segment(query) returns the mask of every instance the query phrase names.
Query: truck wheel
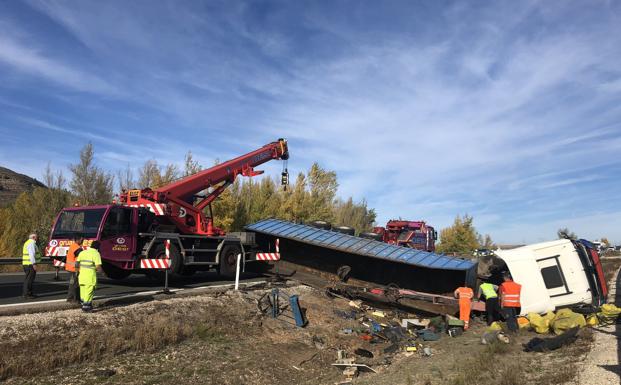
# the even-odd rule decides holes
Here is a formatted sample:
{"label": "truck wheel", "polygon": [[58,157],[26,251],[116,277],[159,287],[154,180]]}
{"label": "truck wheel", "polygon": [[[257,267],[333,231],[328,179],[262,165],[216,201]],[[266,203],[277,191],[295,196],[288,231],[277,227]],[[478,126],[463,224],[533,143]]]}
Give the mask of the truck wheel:
{"label": "truck wheel", "polygon": [[310,226],[315,227],[320,229],[329,230],[332,228],[331,224],[328,222],[320,220],[316,220],[309,223]]}
{"label": "truck wheel", "polygon": [[355,235],[355,229],[351,227],[347,226],[337,226],[332,228],[333,231],[345,234],[352,235],[352,236]]}
{"label": "truck wheel", "polygon": [[236,271],[237,255],[241,253],[240,245],[232,244],[227,244],[221,249],[220,254],[220,260],[218,268],[219,274],[225,277],[230,278],[234,278]]}
{"label": "truck wheel", "polygon": [[106,276],[111,279],[120,280],[126,278],[130,275],[131,275],[131,271],[129,270],[125,270],[111,264],[104,262],[102,264],[102,268]]}
{"label": "truck wheel", "polygon": [[370,239],[378,241],[382,241],[382,235],[380,234],[375,233],[371,232],[364,232],[366,233],[361,233],[360,232],[359,237],[367,239]]}
{"label": "truck wheel", "polygon": [[[181,275],[184,267],[181,255],[176,245],[171,243],[169,252],[171,261],[171,269],[168,271],[174,275]],[[150,253],[149,258],[156,259],[166,259],[166,252],[164,243],[159,243],[152,249]]]}

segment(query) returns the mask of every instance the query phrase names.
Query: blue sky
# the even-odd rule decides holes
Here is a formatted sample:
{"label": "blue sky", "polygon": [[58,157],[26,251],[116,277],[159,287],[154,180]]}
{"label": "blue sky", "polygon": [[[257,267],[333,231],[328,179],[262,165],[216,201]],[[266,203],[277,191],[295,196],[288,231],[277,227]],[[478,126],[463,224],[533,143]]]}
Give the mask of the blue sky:
{"label": "blue sky", "polygon": [[[439,228],[449,225],[457,214],[473,214],[477,228],[502,243],[531,242],[555,239],[557,228],[566,226],[586,238],[606,236],[621,243],[621,108],[621,4],[613,1],[516,2],[372,1],[284,1],[280,2],[192,1],[3,1],[0,10],[0,165],[40,178],[47,161],[61,170],[77,160],[79,149],[90,140],[95,146],[97,163],[111,172],[153,158],[162,163],[181,163],[188,149],[204,164],[236,156],[279,137],[289,138],[291,153],[289,168],[293,173],[307,169],[314,160],[339,174],[339,195],[365,199],[377,210],[379,223],[394,217],[424,219]],[[275,162],[264,167],[275,176],[280,165]]]}

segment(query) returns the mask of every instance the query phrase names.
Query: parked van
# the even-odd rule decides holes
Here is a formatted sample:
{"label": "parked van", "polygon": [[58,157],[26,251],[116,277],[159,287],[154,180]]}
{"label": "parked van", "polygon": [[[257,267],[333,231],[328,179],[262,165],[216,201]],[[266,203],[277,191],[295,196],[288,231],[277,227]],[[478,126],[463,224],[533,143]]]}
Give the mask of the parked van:
{"label": "parked van", "polygon": [[498,250],[494,253],[504,261],[515,282],[522,284],[521,301],[521,314],[526,314],[530,312],[543,313],[565,307],[574,307],[588,305],[599,306],[606,302],[607,288],[602,267],[596,247],[587,240],[578,240],[562,239],[548,242],[534,244],[508,250]]}

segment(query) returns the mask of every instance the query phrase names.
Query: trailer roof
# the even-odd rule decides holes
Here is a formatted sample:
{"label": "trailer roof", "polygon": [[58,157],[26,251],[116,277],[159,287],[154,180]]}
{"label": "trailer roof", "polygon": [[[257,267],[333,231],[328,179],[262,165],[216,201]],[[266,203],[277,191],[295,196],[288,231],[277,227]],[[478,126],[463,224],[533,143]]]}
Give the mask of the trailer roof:
{"label": "trailer roof", "polygon": [[449,256],[393,245],[378,241],[366,239],[332,231],[320,229],[305,225],[274,219],[266,219],[247,226],[246,230],[305,243],[319,247],[323,247],[343,252],[356,254],[418,266],[427,268],[453,270],[470,270],[476,265],[472,260]]}

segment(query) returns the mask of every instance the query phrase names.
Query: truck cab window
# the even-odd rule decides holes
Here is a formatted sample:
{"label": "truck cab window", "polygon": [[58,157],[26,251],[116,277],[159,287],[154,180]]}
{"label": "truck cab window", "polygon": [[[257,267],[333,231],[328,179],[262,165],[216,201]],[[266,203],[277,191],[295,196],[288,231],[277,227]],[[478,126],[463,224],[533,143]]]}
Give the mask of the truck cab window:
{"label": "truck cab window", "polygon": [[127,208],[115,208],[110,211],[105,223],[102,235],[105,238],[129,234],[131,231],[131,218],[132,210]]}
{"label": "truck cab window", "polygon": [[547,289],[551,289],[565,286],[564,285],[564,281],[562,275],[562,274],[557,265],[552,265],[554,266],[549,266],[541,269],[541,274],[543,278],[545,285]]}

